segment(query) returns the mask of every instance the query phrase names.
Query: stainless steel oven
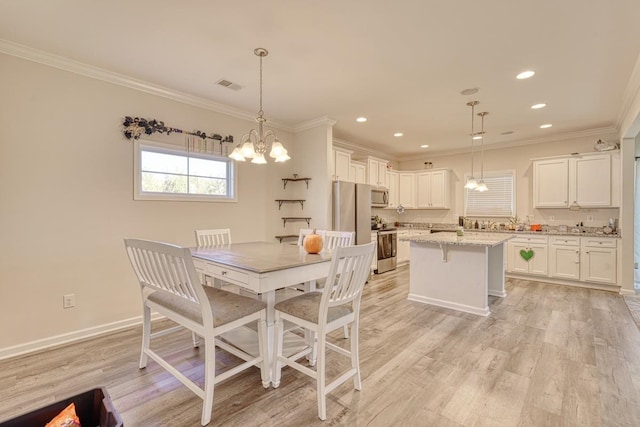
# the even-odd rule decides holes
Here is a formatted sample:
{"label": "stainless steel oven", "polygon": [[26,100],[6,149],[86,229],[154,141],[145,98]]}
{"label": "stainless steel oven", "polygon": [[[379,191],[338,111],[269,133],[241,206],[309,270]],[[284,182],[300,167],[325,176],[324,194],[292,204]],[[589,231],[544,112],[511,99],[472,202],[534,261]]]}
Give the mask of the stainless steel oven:
{"label": "stainless steel oven", "polygon": [[378,274],[388,271],[396,269],[397,244],[397,230],[379,230],[377,233],[377,266],[374,272]]}

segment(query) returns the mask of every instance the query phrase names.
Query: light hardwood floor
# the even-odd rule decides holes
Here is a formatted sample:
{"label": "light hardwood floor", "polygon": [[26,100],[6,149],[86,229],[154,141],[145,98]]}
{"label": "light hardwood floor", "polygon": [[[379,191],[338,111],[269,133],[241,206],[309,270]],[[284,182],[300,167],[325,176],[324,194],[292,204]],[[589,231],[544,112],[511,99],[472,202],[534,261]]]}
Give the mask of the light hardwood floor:
{"label": "light hardwood floor", "polygon": [[[323,423],[317,418],[314,381],[285,367],[280,388],[263,390],[257,368],[216,386],[212,425],[247,426],[295,426],[318,425],[388,426],[640,426],[640,334],[622,298],[612,293],[528,281],[508,280],[506,299],[492,298],[490,316],[485,318],[408,301],[408,267],[376,276],[365,288],[361,318],[361,363],[363,375],[363,391],[353,391],[350,381],[330,394],[327,404],[328,419]],[[152,361],[144,371],[137,368],[141,331],[139,327],[36,354],[0,361],[0,421],[99,385],[106,386],[126,426],[199,426],[201,400]],[[184,358],[182,369],[199,379],[202,371],[201,351],[191,348],[191,335],[185,332],[162,339],[180,350],[175,359]],[[218,354],[219,369],[235,360],[230,355]],[[329,374],[340,372],[341,364],[329,362]],[[335,331],[335,342],[343,342],[341,331]]]}

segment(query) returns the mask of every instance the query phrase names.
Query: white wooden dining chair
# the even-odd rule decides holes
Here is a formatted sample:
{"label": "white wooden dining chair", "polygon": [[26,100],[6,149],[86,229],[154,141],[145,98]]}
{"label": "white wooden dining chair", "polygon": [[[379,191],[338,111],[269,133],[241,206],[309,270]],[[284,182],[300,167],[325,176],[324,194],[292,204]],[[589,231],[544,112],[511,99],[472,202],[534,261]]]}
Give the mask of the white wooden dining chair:
{"label": "white wooden dining chair", "polygon": [[[196,246],[198,248],[209,248],[231,244],[231,232],[229,228],[223,229],[209,229],[195,230]],[[225,282],[218,279],[212,279],[212,277],[203,273],[202,280],[206,283],[210,282],[213,287],[222,288]]]}
{"label": "white wooden dining chair", "polygon": [[[316,230],[316,234],[322,235],[323,241],[323,245],[322,252],[331,252],[337,247],[349,246],[353,245],[355,238],[355,232],[336,231],[328,230]],[[302,246],[305,237],[313,232],[313,229],[301,229],[297,245]],[[322,279],[316,281],[316,287],[312,289],[308,289],[307,291],[314,291],[318,288],[323,288],[325,281]],[[345,339],[349,337],[348,328],[346,325],[344,328],[344,337]]]}
{"label": "white wooden dining chair", "polygon": [[[273,381],[274,387],[278,387],[280,383],[282,366],[287,365],[311,377],[316,380],[318,407],[318,415],[321,420],[326,420],[326,395],[349,379],[353,377],[354,388],[359,391],[362,387],[359,361],[358,342],[358,327],[361,298],[364,285],[369,275],[370,267],[374,254],[375,242],[359,246],[337,247],[333,252],[327,283],[322,292],[309,292],[275,304],[275,327]],[[284,329],[283,324],[285,320],[311,331],[316,336],[312,345],[289,357],[282,355]],[[351,367],[327,385],[326,372],[326,349],[332,350],[351,359]],[[351,328],[350,351],[327,342],[327,334],[346,325]],[[296,361],[302,357],[313,352],[315,346],[317,351],[317,360],[315,370]]]}
{"label": "white wooden dining chair", "polygon": [[231,232],[229,228],[224,229],[209,229],[195,230],[196,242],[196,246],[199,248],[203,248],[214,247],[229,244],[231,244]]}
{"label": "white wooden dining chair", "polygon": [[323,251],[331,251],[338,247],[350,246],[354,244],[355,232],[339,231],[332,231],[328,230],[324,232]]}
{"label": "white wooden dining chair", "polygon": [[[339,231],[334,231],[328,230],[324,231],[323,246],[323,252],[331,252],[337,247],[352,246],[354,242],[355,238],[355,232]],[[345,324],[344,329],[344,338],[348,340],[349,336],[348,328]],[[325,280],[320,280],[316,282],[316,286],[320,288],[324,286]]]}
{"label": "white wooden dining chair", "polygon": [[[211,421],[213,405],[214,385],[254,365],[260,368],[263,387],[268,388],[270,379],[267,353],[266,303],[219,289],[202,285],[195,269],[189,249],[165,243],[125,238],[125,247],[141,288],[143,311],[143,336],[139,368],[144,369],[149,357],[174,376],[203,400],[201,422],[203,426]],[[176,358],[176,354],[164,358],[150,348],[151,339],[186,328],[204,338],[204,386],[200,387],[168,361],[182,365],[188,355],[182,358]],[[258,338],[259,356],[253,356],[217,338],[222,334],[242,326],[258,322]],[[245,361],[216,376],[216,360],[215,350],[217,346]],[[177,326],[152,333],[151,316],[152,310],[175,322]]]}

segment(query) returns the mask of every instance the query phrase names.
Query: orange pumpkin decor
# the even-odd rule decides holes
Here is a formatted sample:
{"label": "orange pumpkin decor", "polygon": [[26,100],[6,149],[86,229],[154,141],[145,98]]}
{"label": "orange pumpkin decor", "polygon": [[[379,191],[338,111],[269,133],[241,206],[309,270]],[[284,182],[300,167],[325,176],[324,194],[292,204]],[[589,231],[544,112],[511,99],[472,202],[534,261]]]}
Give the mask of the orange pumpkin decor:
{"label": "orange pumpkin decor", "polygon": [[322,249],[323,245],[323,241],[322,236],[316,234],[316,229],[314,229],[311,234],[307,235],[304,239],[303,246],[306,252],[310,254],[315,254],[319,253]]}

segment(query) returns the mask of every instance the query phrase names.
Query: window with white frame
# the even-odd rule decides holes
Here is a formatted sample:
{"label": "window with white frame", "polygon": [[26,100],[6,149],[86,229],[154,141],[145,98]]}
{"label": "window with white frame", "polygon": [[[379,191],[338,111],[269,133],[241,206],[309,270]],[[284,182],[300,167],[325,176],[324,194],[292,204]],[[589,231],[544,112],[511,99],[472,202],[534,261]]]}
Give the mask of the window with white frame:
{"label": "window with white frame", "polygon": [[474,190],[465,189],[465,211],[463,215],[473,217],[511,217],[515,216],[515,175],[514,171],[502,171],[498,172],[485,172],[483,179],[489,191],[481,192]]}
{"label": "window with white frame", "polygon": [[229,158],[201,152],[193,152],[178,146],[142,140],[136,140],[135,145],[135,190],[134,199],[139,200],[172,200],[195,201],[235,201],[235,185],[234,162]]}

